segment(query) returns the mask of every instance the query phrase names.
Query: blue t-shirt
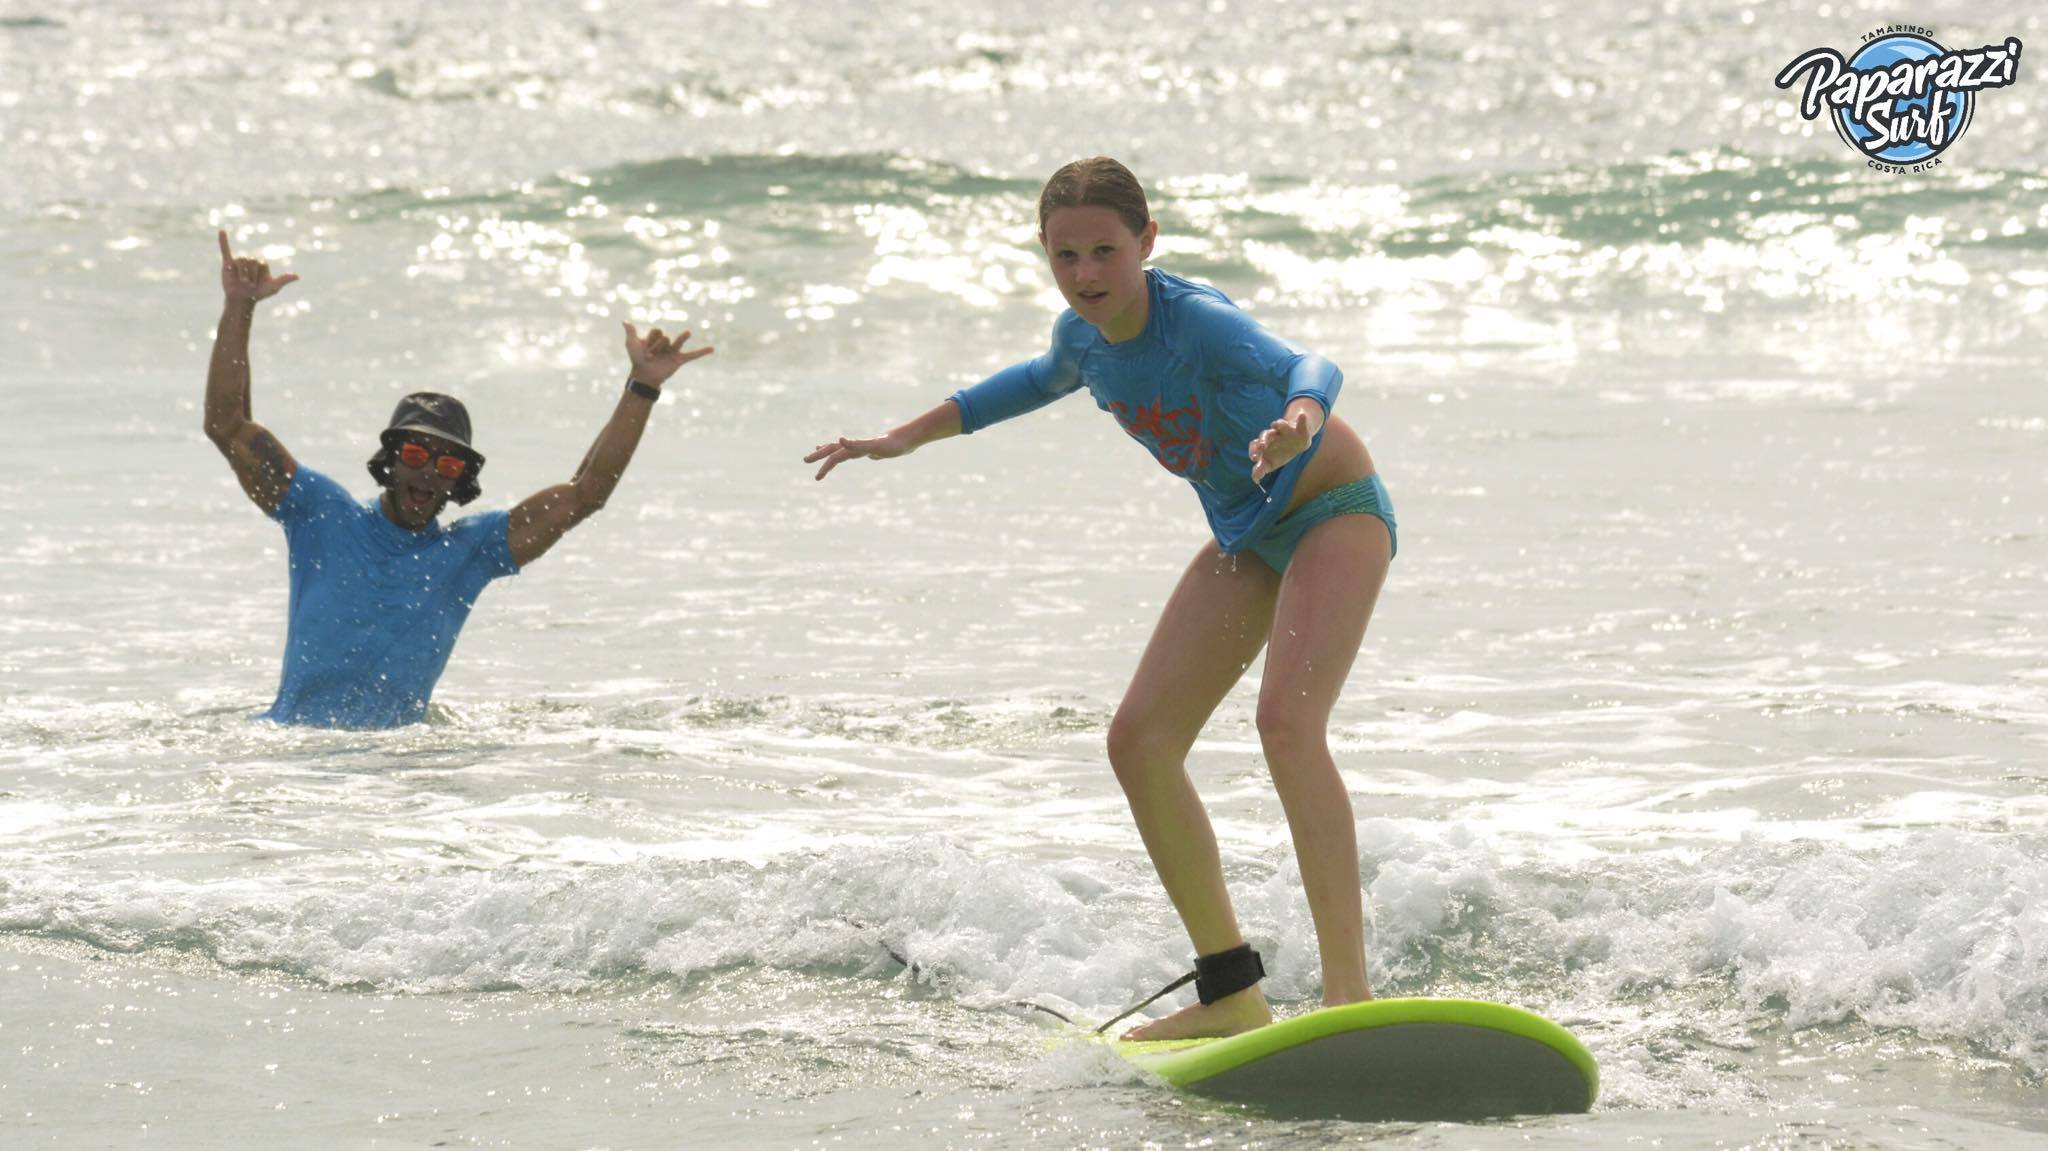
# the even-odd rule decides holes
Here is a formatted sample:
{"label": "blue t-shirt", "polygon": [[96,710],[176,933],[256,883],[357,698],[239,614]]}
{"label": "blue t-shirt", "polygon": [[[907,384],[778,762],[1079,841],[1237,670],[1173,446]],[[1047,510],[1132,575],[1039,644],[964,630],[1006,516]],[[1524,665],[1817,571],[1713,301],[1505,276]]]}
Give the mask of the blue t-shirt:
{"label": "blue t-shirt", "polygon": [[500,511],[465,517],[444,528],[437,521],[418,533],[392,523],[378,506],[382,495],[360,502],[329,477],[301,464],[273,516],[286,530],[290,568],[289,624],[279,693],[266,718],[281,722],[333,727],[379,728],[419,722],[475,599],[490,581],[519,571],[509,549],[509,513]]}
{"label": "blue t-shirt", "polygon": [[1285,511],[1298,478],[1322,442],[1320,433],[1305,451],[1259,484],[1252,481],[1248,446],[1299,396],[1313,397],[1329,414],[1342,383],[1334,364],[1271,334],[1216,289],[1153,268],[1146,271],[1150,313],[1140,335],[1118,344],[1107,341],[1096,327],[1069,308],[1054,323],[1051,350],[1033,360],[1012,366],[950,397],[960,408],[963,433],[1039,408],[1082,387],[1165,467],[1193,484],[1217,542],[1225,552],[1238,552]]}

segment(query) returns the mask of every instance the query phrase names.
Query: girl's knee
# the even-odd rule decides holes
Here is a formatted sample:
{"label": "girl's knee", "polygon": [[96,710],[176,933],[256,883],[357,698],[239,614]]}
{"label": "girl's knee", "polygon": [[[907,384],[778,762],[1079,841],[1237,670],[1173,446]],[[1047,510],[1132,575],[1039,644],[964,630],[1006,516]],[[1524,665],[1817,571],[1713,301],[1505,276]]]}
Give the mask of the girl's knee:
{"label": "girl's knee", "polygon": [[1326,717],[1315,709],[1287,700],[1270,700],[1262,698],[1257,709],[1256,722],[1263,750],[1270,765],[1291,763],[1305,755],[1319,753],[1327,755]]}
{"label": "girl's knee", "polygon": [[1143,785],[1161,772],[1176,772],[1182,768],[1189,746],[1172,736],[1161,733],[1157,725],[1137,720],[1120,711],[1113,719],[1108,732],[1107,753],[1112,768],[1126,790]]}

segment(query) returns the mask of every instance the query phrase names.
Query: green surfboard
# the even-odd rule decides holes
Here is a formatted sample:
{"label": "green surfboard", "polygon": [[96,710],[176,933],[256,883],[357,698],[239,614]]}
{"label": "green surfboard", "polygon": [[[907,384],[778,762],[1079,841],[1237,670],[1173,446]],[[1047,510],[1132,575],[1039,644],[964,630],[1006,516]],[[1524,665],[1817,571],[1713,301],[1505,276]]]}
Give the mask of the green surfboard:
{"label": "green surfboard", "polygon": [[1378,1000],[1318,1010],[1228,1038],[1115,1043],[1120,1055],[1178,1088],[1288,1116],[1410,1120],[1469,1119],[1588,1111],[1598,1092],[1598,1070],[1590,1052],[1565,1029],[1531,1012],[1501,1004],[1459,999],[1403,998]]}

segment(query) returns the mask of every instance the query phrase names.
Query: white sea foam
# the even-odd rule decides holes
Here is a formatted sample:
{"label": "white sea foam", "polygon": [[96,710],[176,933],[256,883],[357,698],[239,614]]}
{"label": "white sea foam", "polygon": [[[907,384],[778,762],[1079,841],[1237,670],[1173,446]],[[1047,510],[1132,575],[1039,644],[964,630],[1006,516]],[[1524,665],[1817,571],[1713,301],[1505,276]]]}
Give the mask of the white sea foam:
{"label": "white sea foam", "polygon": [[[651,978],[683,980],[724,969],[851,970],[882,981],[909,978],[969,1004],[1027,1000],[1099,1014],[1172,977],[1186,962],[1184,946],[1148,872],[1093,864],[1037,865],[926,843],[838,849],[767,865],[659,864],[429,873],[373,884],[110,880],[49,871],[0,879],[0,930],[73,938],[121,951],[165,947],[202,952],[231,967],[285,970],[331,985],[422,992],[508,988],[548,991]],[[1500,846],[1463,827],[1369,821],[1363,838],[1374,924],[1372,952],[1382,994],[1472,988],[1490,972],[1508,976],[1538,1001],[1670,993],[1793,1030],[1853,1020],[1966,1043],[2037,1069],[2048,1067],[2048,860],[2001,837],[1937,831],[1875,853],[1755,840],[1707,853],[1562,868],[1502,863]],[[1238,867],[1238,905],[1249,935],[1267,954],[1273,995],[1288,1001],[1315,993],[1314,936],[1290,857],[1280,854]]]}

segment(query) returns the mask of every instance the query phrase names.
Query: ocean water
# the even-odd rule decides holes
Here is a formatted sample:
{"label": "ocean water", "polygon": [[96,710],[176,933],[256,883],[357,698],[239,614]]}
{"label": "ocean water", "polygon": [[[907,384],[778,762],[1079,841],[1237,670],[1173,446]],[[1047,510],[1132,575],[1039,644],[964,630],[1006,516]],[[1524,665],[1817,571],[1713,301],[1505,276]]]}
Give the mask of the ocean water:
{"label": "ocean water", "polygon": [[[2048,99],[2026,62],[1932,173],[1873,173],[1770,82],[1796,53],[1910,19],[1955,46],[2048,32],[2035,5],[1483,5],[1417,13],[1338,3],[625,3],[43,3],[0,3],[0,512],[12,528],[0,550],[0,1144],[27,1146],[501,1147],[2036,1147],[2048,1139],[2048,298]],[[1163,267],[1212,281],[1347,371],[1340,409],[1368,441],[1400,511],[1402,547],[1332,729],[1358,818],[1377,990],[1518,1002],[1573,1028],[1602,1064],[1603,1095],[1589,1116],[1460,1126],[1288,1122],[1177,1096],[1082,1043],[1041,1008],[1100,1020],[1183,970],[1188,954],[1102,756],[1106,725],[1167,591],[1205,536],[1194,498],[1082,401],[817,484],[799,458],[824,438],[877,432],[1041,345],[1059,301],[1033,243],[1036,187],[1058,162],[1103,151],[1131,162],[1153,192]],[[481,507],[502,507],[573,470],[621,383],[620,320],[691,328],[719,350],[675,381],[610,509],[478,604],[425,724],[387,733],[300,731],[250,721],[271,699],[284,632],[284,546],[199,433],[217,292],[214,228],[303,279],[261,309],[254,342],[254,411],[305,462],[368,492],[361,463],[398,394],[428,386],[464,396],[491,461]],[[1256,666],[1193,753],[1240,910],[1283,1011],[1316,1003],[1314,936],[1252,723]]]}

